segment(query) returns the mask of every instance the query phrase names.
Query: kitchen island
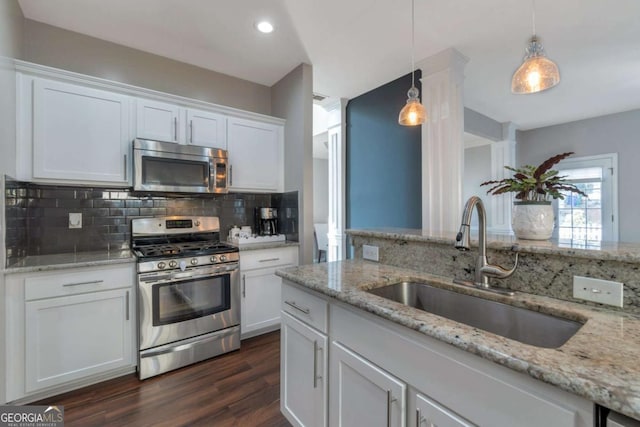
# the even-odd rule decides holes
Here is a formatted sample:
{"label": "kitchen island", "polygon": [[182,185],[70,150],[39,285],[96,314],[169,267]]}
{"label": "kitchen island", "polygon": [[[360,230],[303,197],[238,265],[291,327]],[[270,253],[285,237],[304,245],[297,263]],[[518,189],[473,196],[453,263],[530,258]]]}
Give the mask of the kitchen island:
{"label": "kitchen island", "polygon": [[[640,351],[640,320],[636,314],[637,254],[635,245],[619,245],[605,253],[586,249],[564,248],[548,241],[539,246],[526,242],[518,249],[525,262],[525,269],[538,268],[538,281],[543,283],[549,273],[555,279],[566,273],[553,272],[553,263],[572,262],[563,267],[570,275],[572,266],[591,269],[580,273],[602,272],[617,268],[616,275],[625,277],[625,307],[619,310],[568,301],[570,290],[562,289],[561,280],[551,286],[546,282],[538,285],[547,290],[547,296],[521,291],[511,297],[488,293],[454,284],[451,275],[443,276],[441,271],[452,271],[461,260],[457,251],[448,252],[447,247],[453,248],[453,238],[441,237],[434,238],[417,234],[370,230],[352,232],[357,257],[361,257],[363,243],[379,245],[381,263],[358,259],[298,267],[278,271],[289,285],[325,299],[328,303],[373,319],[381,319],[402,334],[413,337],[424,337],[488,361],[572,394],[640,420],[640,368],[635,361]],[[424,282],[440,287],[580,322],[584,325],[560,348],[540,348],[509,339],[370,294],[368,290],[408,280]],[[489,243],[489,255],[508,258],[513,250],[514,242],[501,243],[494,241]],[[528,263],[527,256],[550,258],[546,263]],[[514,283],[523,286],[531,280],[526,271]],[[387,264],[387,262],[414,263],[422,268],[411,268]],[[459,268],[458,276],[472,275],[472,269]],[[465,267],[474,255],[473,247],[470,260],[461,257]],[[432,274],[426,271],[432,269],[440,274]],[[507,283],[502,285],[518,290]],[[526,245],[532,246],[527,253]]]}

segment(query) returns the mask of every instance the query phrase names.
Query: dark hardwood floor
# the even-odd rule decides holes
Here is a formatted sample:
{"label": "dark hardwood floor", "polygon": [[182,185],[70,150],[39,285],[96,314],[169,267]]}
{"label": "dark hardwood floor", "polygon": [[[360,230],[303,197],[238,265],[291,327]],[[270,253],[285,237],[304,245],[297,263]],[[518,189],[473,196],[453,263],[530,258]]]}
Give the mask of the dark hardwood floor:
{"label": "dark hardwood floor", "polygon": [[280,371],[280,332],[275,332],[242,341],[241,350],[142,381],[133,374],[46,399],[37,403],[43,405],[64,405],[65,426],[216,426],[247,426],[291,426],[280,413],[279,389]]}

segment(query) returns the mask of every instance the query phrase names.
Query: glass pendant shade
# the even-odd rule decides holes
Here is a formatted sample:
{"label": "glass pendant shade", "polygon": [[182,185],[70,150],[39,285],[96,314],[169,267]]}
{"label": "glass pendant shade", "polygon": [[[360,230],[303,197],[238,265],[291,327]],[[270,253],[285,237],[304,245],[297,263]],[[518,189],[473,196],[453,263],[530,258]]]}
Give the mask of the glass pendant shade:
{"label": "glass pendant shade", "polygon": [[422,124],[426,119],[426,111],[424,107],[420,102],[418,89],[413,85],[408,92],[408,99],[405,106],[402,109],[399,114],[398,121],[400,125],[409,126],[414,126]]}
{"label": "glass pendant shade", "polygon": [[558,66],[552,61],[546,57],[542,46],[535,36],[530,41],[529,45],[526,50],[526,54],[523,64],[517,69],[512,78],[511,89],[512,93],[517,94],[530,94],[546,90],[556,85],[560,82],[560,76]]}

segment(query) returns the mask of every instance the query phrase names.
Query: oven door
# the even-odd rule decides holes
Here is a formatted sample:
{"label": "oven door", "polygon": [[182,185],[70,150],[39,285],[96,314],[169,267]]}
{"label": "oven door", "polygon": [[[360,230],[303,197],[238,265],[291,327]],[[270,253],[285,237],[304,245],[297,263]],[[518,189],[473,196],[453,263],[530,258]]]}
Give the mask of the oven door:
{"label": "oven door", "polygon": [[139,300],[139,349],[142,350],[216,331],[240,324],[240,294],[238,264],[233,262],[231,265],[196,267],[183,272],[143,273],[138,276]]}

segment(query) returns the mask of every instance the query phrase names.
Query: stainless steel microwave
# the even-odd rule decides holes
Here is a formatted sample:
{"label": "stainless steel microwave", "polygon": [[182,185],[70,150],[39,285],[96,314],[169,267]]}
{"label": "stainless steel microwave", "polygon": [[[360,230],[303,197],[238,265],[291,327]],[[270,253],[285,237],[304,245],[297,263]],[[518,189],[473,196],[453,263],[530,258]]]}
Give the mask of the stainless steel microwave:
{"label": "stainless steel microwave", "polygon": [[206,147],[140,139],[134,139],[133,144],[133,191],[192,193],[228,193],[228,158],[226,150]]}

